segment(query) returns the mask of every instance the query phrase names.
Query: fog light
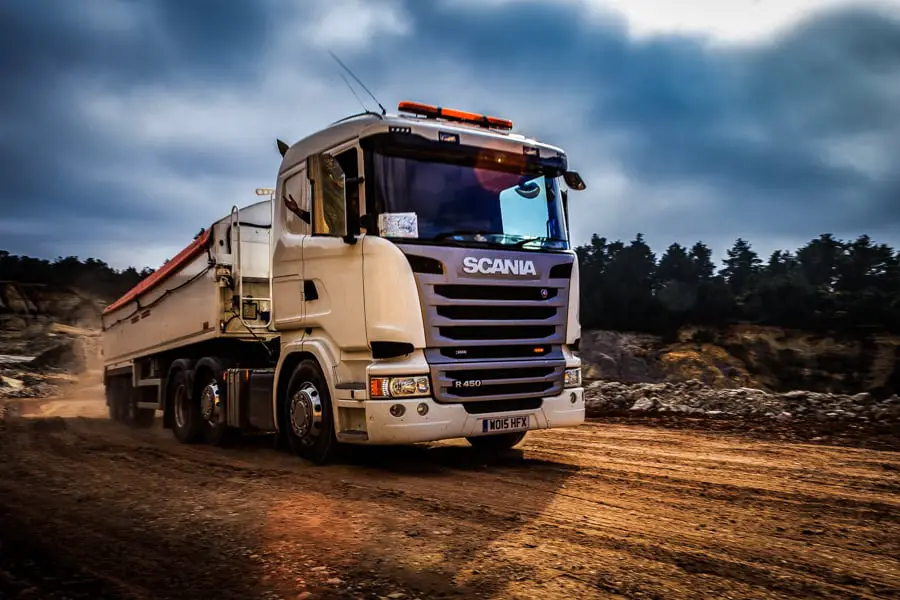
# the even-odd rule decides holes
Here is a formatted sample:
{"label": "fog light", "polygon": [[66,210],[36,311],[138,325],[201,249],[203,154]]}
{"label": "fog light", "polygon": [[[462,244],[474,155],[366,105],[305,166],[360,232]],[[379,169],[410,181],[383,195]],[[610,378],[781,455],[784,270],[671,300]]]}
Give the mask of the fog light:
{"label": "fog light", "polygon": [[429,409],[428,405],[427,404],[423,402],[424,403],[419,403],[417,406],[417,411],[420,416],[424,416],[428,413]]}
{"label": "fog light", "polygon": [[402,417],[405,413],[405,406],[399,404],[395,404],[390,407],[389,411],[392,416],[397,417]]}
{"label": "fog light", "polygon": [[573,404],[575,404],[577,400],[577,396],[576,393],[572,392],[571,394],[570,392],[570,402]]}

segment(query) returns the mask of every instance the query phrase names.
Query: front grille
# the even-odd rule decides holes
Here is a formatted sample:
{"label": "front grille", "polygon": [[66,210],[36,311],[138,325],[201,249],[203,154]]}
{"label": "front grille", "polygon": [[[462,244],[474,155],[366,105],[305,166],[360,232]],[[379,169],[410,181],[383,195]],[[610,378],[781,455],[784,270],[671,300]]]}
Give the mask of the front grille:
{"label": "front grille", "polygon": [[559,289],[553,288],[488,285],[434,285],[434,294],[450,299],[521,301],[543,301],[557,297]]}
{"label": "front grille", "polygon": [[551,345],[530,345],[477,346],[466,346],[462,345],[451,347],[440,348],[439,352],[441,356],[457,360],[502,359],[535,358],[549,356],[552,351]]}
{"label": "front grille", "polygon": [[501,326],[484,325],[486,326],[461,326],[439,327],[438,331],[441,336],[451,340],[471,341],[482,340],[516,340],[531,339],[543,341],[553,336],[557,328],[552,326],[505,325]]}
{"label": "front grille", "polygon": [[508,383],[475,388],[452,388],[445,394],[456,396],[460,398],[473,398],[488,395],[492,397],[503,396],[524,396],[528,397],[533,396],[542,396],[554,386],[544,383],[537,383],[525,382],[523,383]]}
{"label": "front grille", "polygon": [[546,320],[551,318],[557,314],[558,308],[554,307],[511,306],[494,307],[490,306],[437,306],[436,311],[439,316],[455,320],[479,320],[512,321]]}
{"label": "front grille", "polygon": [[[435,396],[438,402],[476,404],[533,402],[562,392],[564,363],[561,347],[564,342],[572,259],[572,255],[484,251],[461,248],[411,246],[408,250],[417,255],[427,257],[442,266],[425,269],[416,261],[413,269],[421,296],[427,345],[426,358],[430,364]],[[465,259],[472,256],[533,261],[535,268],[532,275],[469,273],[464,272]]]}
{"label": "front grille", "polygon": [[446,347],[465,346],[469,348],[480,346],[556,345],[564,343],[567,312],[568,289],[545,286],[538,282],[505,282],[501,285],[439,283],[449,275],[416,274],[422,295],[428,347]]}
{"label": "front grille", "polygon": [[556,395],[562,392],[564,363],[548,364],[534,364],[539,361],[522,361],[452,363],[432,365],[432,377],[437,398],[445,402],[458,402],[478,400],[512,400],[543,397]]}
{"label": "front grille", "polygon": [[553,374],[555,368],[547,366],[534,367],[536,366],[525,365],[520,367],[510,368],[498,368],[487,371],[483,369],[471,369],[454,371],[449,374],[452,380],[457,381],[462,381],[475,379],[479,379],[487,381],[493,380],[519,378],[525,376],[539,378],[544,378]]}

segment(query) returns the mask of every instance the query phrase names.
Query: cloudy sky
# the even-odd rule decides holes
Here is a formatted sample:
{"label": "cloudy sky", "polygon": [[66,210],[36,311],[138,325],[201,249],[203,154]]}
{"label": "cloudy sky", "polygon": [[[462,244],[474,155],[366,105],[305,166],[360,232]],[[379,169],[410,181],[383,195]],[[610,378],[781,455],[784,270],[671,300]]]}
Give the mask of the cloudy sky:
{"label": "cloudy sky", "polygon": [[825,231],[847,239],[866,232],[879,241],[900,245],[900,0],[454,0],[152,0],[3,0],[0,4],[0,154],[0,249],[49,258],[65,255],[100,257],[115,266],[156,266],[182,248],[201,227],[228,213],[232,204],[255,202],[254,188],[273,185],[279,161],[274,138],[294,141],[330,122],[360,109],[326,51],[331,49],[361,77],[391,112],[402,99],[415,100],[512,118],[518,130],[564,147],[589,188],[571,198],[575,242],[586,242],[593,233],[627,241],[640,231],[658,253],[672,242],[706,241],[717,256],[740,235],[762,253],[795,247]]}

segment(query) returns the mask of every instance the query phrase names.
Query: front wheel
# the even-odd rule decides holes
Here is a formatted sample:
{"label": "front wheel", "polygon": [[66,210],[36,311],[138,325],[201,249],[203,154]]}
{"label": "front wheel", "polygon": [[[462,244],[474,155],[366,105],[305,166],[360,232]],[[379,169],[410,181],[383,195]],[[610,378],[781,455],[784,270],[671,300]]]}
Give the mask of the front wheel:
{"label": "front wheel", "polygon": [[496,454],[510,450],[518,444],[525,438],[527,431],[520,432],[468,437],[467,440],[472,447],[481,452]]}
{"label": "front wheel", "polygon": [[290,449],[299,456],[319,465],[331,462],[337,454],[339,446],[334,430],[334,418],[330,395],[325,378],[319,366],[314,360],[306,359],[297,365],[289,380],[285,396],[281,402],[283,418],[282,422]]}

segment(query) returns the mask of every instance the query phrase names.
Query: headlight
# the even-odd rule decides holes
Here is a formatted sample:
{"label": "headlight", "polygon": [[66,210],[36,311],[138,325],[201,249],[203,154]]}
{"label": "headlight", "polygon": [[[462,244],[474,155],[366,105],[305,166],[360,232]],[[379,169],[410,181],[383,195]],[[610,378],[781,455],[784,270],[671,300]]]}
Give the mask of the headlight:
{"label": "headlight", "polygon": [[566,368],[564,378],[564,387],[569,388],[580,387],[582,382],[581,379],[581,367],[577,368],[567,369]]}
{"label": "headlight", "polygon": [[370,397],[374,399],[385,398],[409,398],[431,396],[429,376],[418,375],[417,376],[407,376],[373,377],[369,379],[369,385]]}

